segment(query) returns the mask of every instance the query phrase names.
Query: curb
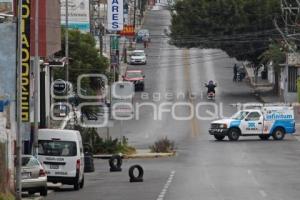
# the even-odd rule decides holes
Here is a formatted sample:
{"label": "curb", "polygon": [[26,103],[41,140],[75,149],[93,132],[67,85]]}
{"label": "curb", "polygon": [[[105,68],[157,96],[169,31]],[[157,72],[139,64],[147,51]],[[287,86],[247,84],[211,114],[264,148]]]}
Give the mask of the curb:
{"label": "curb", "polygon": [[[125,155],[121,155],[121,158],[124,159],[139,159],[154,158],[158,158],[171,157],[176,155],[176,152],[171,152],[173,153],[145,153],[139,154]],[[93,158],[98,159],[109,159],[113,156],[110,154],[100,154],[98,155],[94,155]]]}

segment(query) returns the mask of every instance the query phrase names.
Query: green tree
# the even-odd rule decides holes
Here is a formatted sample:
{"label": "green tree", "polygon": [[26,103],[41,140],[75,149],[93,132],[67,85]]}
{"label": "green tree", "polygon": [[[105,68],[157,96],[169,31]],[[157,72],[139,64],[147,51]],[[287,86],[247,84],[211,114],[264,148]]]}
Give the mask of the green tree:
{"label": "green tree", "polygon": [[[96,47],[96,43],[94,38],[90,34],[81,32],[77,30],[68,30],[69,38],[69,56],[70,60],[69,69],[69,81],[76,86],[78,76],[82,74],[93,73],[106,73],[106,69],[108,66],[108,61],[105,57],[101,57]],[[65,55],[65,31],[63,28],[62,46],[62,50],[55,56],[64,57]],[[56,70],[55,78],[60,78],[65,79],[64,72],[65,74],[64,68],[60,70]],[[94,82],[98,80],[89,80],[89,85],[92,87],[98,84]]]}
{"label": "green tree", "polygon": [[263,52],[267,50],[269,46],[270,38],[276,38],[280,37],[273,23],[274,19],[281,14],[280,1],[276,0],[182,0],[176,2],[172,9],[171,34],[171,42],[177,46],[182,47],[216,48],[224,50],[230,57],[234,57],[240,60],[247,60],[259,65],[259,57]]}

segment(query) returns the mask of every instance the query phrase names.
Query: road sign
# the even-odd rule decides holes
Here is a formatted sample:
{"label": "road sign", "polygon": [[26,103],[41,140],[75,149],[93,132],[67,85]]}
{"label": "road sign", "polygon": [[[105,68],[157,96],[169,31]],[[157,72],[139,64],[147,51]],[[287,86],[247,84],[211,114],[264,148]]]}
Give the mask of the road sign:
{"label": "road sign", "polygon": [[64,94],[66,92],[67,86],[66,82],[65,81],[61,79],[58,79],[54,81],[53,86],[54,92],[60,94]]}
{"label": "road sign", "polygon": [[135,29],[133,25],[124,25],[124,27],[122,31],[121,30],[119,34],[122,36],[134,36],[135,34]]}
{"label": "road sign", "polygon": [[118,50],[119,48],[119,40],[118,36],[110,36],[110,42],[111,50]]}

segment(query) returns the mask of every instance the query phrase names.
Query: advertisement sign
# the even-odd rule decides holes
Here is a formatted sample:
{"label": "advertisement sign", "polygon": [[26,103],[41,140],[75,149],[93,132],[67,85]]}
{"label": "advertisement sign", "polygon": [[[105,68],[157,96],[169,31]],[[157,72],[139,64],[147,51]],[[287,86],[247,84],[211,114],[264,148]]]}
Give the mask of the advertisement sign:
{"label": "advertisement sign", "polygon": [[13,10],[13,0],[0,0],[0,13],[3,14],[11,14]]}
{"label": "advertisement sign", "polygon": [[[69,28],[75,29],[79,30],[83,32],[90,32],[90,27],[89,8],[89,0],[68,0],[68,24]],[[66,10],[66,2],[67,1],[63,0],[61,2],[61,24],[65,26]]]}
{"label": "advertisement sign", "polygon": [[121,30],[119,34],[122,36],[134,36],[135,34],[135,29],[133,25],[124,25],[124,27],[122,31]]}
{"label": "advertisement sign", "polygon": [[22,0],[23,3],[22,8],[22,31],[21,35],[22,39],[22,73],[21,77],[22,81],[21,88],[21,116],[22,122],[29,122],[30,118],[30,112],[29,108],[30,102],[30,0]]}
{"label": "advertisement sign", "polygon": [[118,31],[123,30],[123,0],[107,0],[108,7],[107,12],[107,29],[110,31]]}

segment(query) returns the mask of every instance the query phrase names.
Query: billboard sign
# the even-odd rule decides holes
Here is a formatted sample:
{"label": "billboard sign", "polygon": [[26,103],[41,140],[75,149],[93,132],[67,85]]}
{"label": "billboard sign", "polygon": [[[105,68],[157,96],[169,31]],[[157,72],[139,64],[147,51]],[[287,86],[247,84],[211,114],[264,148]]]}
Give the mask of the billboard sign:
{"label": "billboard sign", "polygon": [[13,10],[13,0],[0,0],[0,14],[12,14]]}
{"label": "billboard sign", "polygon": [[[90,27],[89,8],[89,0],[68,0],[68,27],[72,29],[76,29],[81,31],[84,32],[90,32]],[[66,0],[62,0],[61,3],[61,24],[64,25],[66,24],[65,20],[66,16]]]}
{"label": "billboard sign", "polygon": [[134,36],[135,34],[135,30],[134,25],[124,25],[124,27],[122,31],[121,30],[119,34],[122,36]]}
{"label": "billboard sign", "polygon": [[22,81],[21,86],[21,116],[22,122],[29,122],[30,118],[30,111],[29,107],[30,103],[30,1],[28,0],[22,0],[22,26],[21,32],[22,40],[22,73],[21,77]]}
{"label": "billboard sign", "polygon": [[107,29],[110,31],[119,31],[123,30],[123,0],[108,0],[107,2],[108,6],[107,13]]}

